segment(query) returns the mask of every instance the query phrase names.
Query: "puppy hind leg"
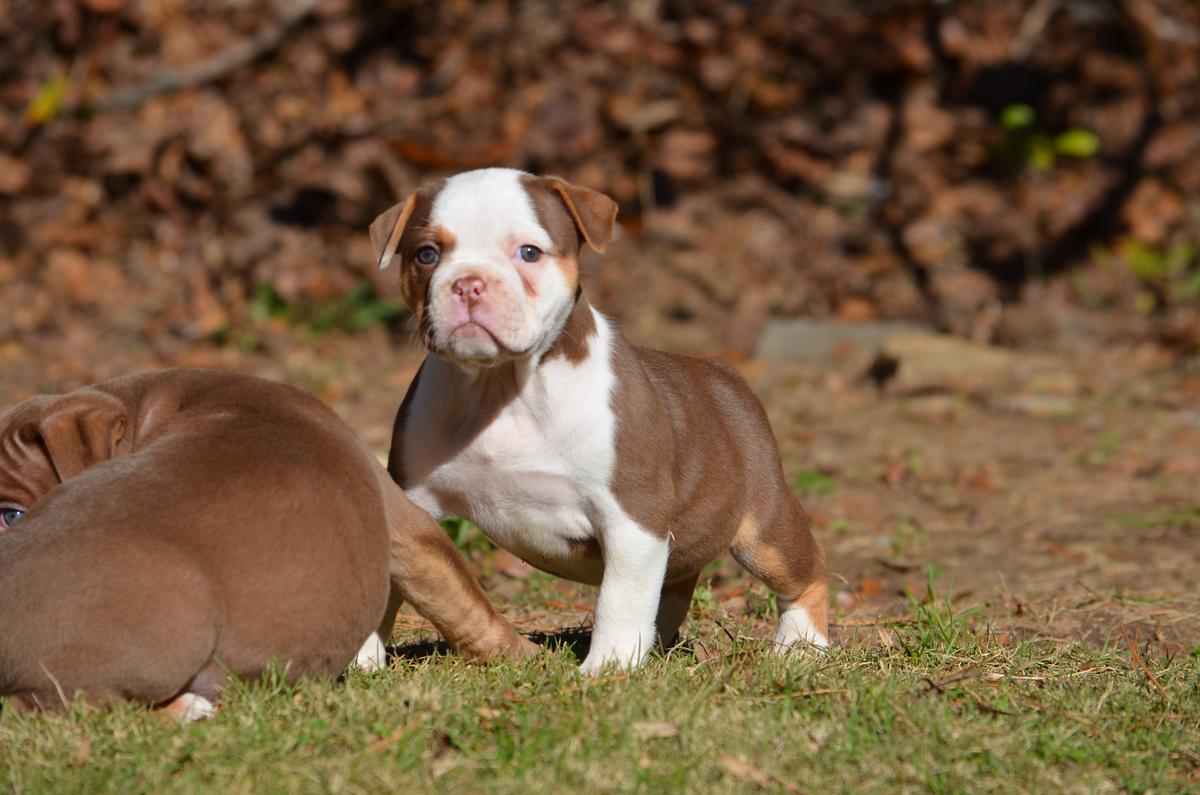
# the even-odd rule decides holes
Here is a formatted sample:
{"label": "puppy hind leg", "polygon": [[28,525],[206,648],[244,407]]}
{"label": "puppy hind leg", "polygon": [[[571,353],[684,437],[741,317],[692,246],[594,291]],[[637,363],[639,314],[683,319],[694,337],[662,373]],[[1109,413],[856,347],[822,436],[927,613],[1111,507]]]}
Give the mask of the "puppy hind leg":
{"label": "puppy hind leg", "polygon": [[693,593],[698,579],[699,573],[664,584],[660,595],[657,616],[655,621],[659,642],[665,650],[677,645],[679,638],[679,628],[689,613]]}
{"label": "puppy hind leg", "polygon": [[777,604],[779,612],[779,624],[775,640],[776,651],[785,652],[799,645],[809,645],[823,650],[829,647],[827,615],[828,587],[827,582],[813,583],[794,599],[777,595]]}
{"label": "puppy hind leg", "polygon": [[828,583],[823,552],[811,534],[807,518],[794,500],[790,498],[784,509],[777,512],[770,524],[760,525],[752,515],[742,521],[730,551],[741,566],[763,582],[776,595],[779,617],[775,645],[777,652],[784,653],[794,648],[813,647],[824,649],[828,647]]}

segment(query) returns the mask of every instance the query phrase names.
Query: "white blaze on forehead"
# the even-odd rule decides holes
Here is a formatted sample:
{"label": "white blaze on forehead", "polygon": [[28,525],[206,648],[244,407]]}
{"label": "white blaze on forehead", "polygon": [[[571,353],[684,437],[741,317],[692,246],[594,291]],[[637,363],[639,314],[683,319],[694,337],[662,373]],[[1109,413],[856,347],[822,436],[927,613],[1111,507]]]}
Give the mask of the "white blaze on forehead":
{"label": "white blaze on forehead", "polygon": [[454,259],[496,256],[498,246],[533,244],[547,251],[553,245],[548,233],[539,222],[531,199],[520,179],[527,173],[513,169],[491,168],[462,173],[449,179],[434,201],[430,214],[431,221],[446,228],[455,238]]}
{"label": "white blaze on forehead", "polygon": [[[574,302],[575,288],[560,267],[555,267],[554,242],[538,219],[533,200],[521,179],[530,176],[518,170],[497,168],[467,172],[446,180],[430,210],[430,223],[446,230],[454,241],[430,277],[428,311],[432,347],[439,352],[468,359],[485,360],[492,356],[491,344],[473,337],[456,338],[457,330],[462,328],[462,306],[455,302],[453,284],[465,274],[481,277],[487,284],[486,294],[471,310],[473,322],[485,328],[498,347],[515,354],[534,356],[547,350],[565,322]],[[516,258],[518,246],[534,245],[549,254],[527,266]]]}

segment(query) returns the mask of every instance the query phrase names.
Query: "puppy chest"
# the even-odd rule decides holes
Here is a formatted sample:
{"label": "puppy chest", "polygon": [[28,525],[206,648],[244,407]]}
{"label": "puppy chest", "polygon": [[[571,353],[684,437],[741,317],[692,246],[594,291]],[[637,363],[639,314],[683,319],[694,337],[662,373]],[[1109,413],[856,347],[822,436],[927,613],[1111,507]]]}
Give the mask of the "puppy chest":
{"label": "puppy chest", "polygon": [[439,496],[444,510],[464,515],[476,523],[498,544],[543,567],[553,562],[567,562],[586,556],[596,532],[593,521],[596,491],[607,488],[607,475],[593,465],[603,454],[592,449],[586,438],[567,444],[562,438],[530,426],[511,424],[482,435],[452,460],[432,472],[424,485]]}

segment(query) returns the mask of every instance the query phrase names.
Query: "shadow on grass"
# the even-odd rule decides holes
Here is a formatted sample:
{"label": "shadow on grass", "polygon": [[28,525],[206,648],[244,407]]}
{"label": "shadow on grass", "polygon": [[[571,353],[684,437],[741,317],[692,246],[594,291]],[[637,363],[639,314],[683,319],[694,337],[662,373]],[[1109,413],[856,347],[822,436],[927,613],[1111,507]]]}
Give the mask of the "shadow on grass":
{"label": "shadow on grass", "polygon": [[[550,632],[535,632],[525,635],[530,640],[553,651],[566,647],[581,661],[585,658],[590,648],[592,633],[591,628],[573,627]],[[399,659],[416,661],[438,656],[449,655],[453,652],[444,640],[403,644],[387,645],[386,650],[389,662]],[[678,639],[667,647],[674,653],[692,654],[691,644],[687,641]]]}
{"label": "shadow on grass", "polygon": [[[552,650],[556,650],[565,646],[579,659],[584,659],[590,647],[591,635],[591,628],[569,628],[550,632],[536,632],[526,635],[531,641]],[[389,661],[397,659],[421,660],[436,656],[449,655],[453,653],[445,641],[439,640],[404,644],[390,645],[386,647],[387,654]]]}

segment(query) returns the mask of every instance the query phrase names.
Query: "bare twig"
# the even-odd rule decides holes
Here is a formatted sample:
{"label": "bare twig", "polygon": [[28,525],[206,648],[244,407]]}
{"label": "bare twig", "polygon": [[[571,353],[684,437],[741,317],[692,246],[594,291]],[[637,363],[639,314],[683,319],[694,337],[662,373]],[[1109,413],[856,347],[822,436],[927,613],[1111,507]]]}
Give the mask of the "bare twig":
{"label": "bare twig", "polygon": [[249,37],[234,43],[208,58],[178,69],[166,69],[143,83],[114,89],[94,102],[85,102],[74,109],[98,112],[132,108],[155,96],[192,88],[217,80],[271,52],[281,44],[288,31],[306,17],[317,5],[318,0],[293,0],[276,21]]}
{"label": "bare twig", "polygon": [[1128,635],[1124,624],[1122,621],[1120,628],[1123,639],[1131,655],[1132,660],[1135,664],[1146,676],[1162,696],[1165,701],[1168,705],[1171,701],[1169,696],[1165,689],[1154,674],[1148,667],[1143,660],[1137,648],[1137,637],[1135,632],[1134,638],[1131,640]]}
{"label": "bare twig", "polygon": [[1014,60],[1023,60],[1027,58],[1044,29],[1059,6],[1061,0],[1036,0],[1025,15],[1018,32],[1010,46],[1010,57]]}
{"label": "bare twig", "polygon": [[67,698],[60,682],[43,663],[39,662],[39,666],[43,672],[50,680],[54,686],[57,695],[63,707],[66,708],[71,705]]}
{"label": "bare twig", "polygon": [[1178,43],[1195,47],[1200,46],[1200,28],[1188,24],[1172,17],[1151,0],[1128,0],[1127,5],[1130,15],[1136,18],[1161,40]]}
{"label": "bare twig", "polygon": [[368,752],[374,754],[379,753],[394,745],[412,732],[419,728],[421,724],[421,720],[417,719],[412,721],[388,735],[378,739],[367,748]]}
{"label": "bare twig", "polygon": [[917,622],[916,617],[899,617],[895,618],[875,619],[844,619],[835,622],[831,622],[833,626],[841,628],[864,626],[888,626],[913,624]]}
{"label": "bare twig", "polygon": [[769,702],[773,702],[790,698],[802,698],[822,695],[843,694],[851,692],[845,688],[820,688],[811,690],[776,694],[765,696],[749,697],[737,696],[738,701],[750,701],[756,703]]}

